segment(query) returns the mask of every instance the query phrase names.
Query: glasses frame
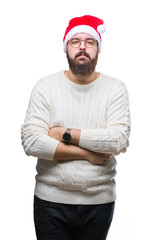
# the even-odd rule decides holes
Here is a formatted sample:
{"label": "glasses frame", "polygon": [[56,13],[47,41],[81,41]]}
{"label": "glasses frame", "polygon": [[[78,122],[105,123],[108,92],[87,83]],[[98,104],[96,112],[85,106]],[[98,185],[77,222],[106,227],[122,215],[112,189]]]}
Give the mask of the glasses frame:
{"label": "glasses frame", "polygon": [[[71,47],[75,48],[79,48],[81,45],[82,40],[83,41],[85,46],[85,47],[89,48],[93,48],[96,44],[97,42],[98,41],[92,38],[82,39],[76,38],[72,38],[72,39],[68,41],[71,46]],[[76,47],[72,46],[71,42],[73,42],[71,41],[75,39],[80,41],[78,46]],[[92,46],[87,47],[89,46],[87,46],[86,41],[88,41],[89,40],[93,40],[94,41],[94,45]]]}

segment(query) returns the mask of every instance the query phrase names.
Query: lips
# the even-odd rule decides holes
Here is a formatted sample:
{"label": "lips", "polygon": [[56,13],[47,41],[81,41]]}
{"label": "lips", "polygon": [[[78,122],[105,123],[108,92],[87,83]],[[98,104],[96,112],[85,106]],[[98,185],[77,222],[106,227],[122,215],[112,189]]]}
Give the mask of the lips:
{"label": "lips", "polygon": [[81,57],[88,57],[86,55],[82,54],[76,58]]}

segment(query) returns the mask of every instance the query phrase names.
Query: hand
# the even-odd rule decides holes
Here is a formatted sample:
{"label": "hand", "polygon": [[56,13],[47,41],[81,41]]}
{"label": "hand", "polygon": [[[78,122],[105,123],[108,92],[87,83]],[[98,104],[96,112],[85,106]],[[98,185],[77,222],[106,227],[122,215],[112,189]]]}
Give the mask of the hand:
{"label": "hand", "polygon": [[87,157],[87,160],[93,164],[104,165],[105,165],[108,160],[110,159],[111,155],[111,154],[100,153],[89,151],[89,153]]}
{"label": "hand", "polygon": [[61,142],[63,142],[63,135],[65,132],[67,128],[60,126],[55,126],[51,128],[50,128],[48,132],[48,136],[49,136]]}

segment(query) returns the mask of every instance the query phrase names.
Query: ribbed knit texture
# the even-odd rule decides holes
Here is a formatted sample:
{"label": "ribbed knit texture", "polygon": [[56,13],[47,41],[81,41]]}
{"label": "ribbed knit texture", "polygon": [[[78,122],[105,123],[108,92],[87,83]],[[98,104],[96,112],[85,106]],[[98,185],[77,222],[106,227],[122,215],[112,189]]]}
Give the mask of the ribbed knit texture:
{"label": "ribbed knit texture", "polygon": [[[35,193],[38,197],[49,201],[74,204],[95,204],[113,202],[116,198],[115,186],[116,164],[115,155],[126,151],[129,144],[130,124],[129,101],[127,91],[125,85],[121,81],[100,73],[100,77],[89,84],[81,85],[75,83],[66,78],[63,70],[62,72],[47,76],[37,82],[32,92],[24,124],[22,126],[22,144],[27,155],[38,157]],[[86,160],[60,161],[54,161],[53,158],[59,141],[48,136],[48,132],[49,128],[55,126],[62,126],[70,128],[81,129],[80,141],[79,146],[96,152],[107,153],[111,154],[110,160],[108,160],[106,165],[94,165]]]}

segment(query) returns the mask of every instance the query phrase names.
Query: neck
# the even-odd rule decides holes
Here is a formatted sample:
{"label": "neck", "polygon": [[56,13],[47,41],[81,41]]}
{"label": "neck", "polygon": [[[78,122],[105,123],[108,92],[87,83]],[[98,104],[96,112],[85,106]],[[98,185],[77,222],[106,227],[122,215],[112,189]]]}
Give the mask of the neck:
{"label": "neck", "polygon": [[91,73],[92,74],[86,76],[80,75],[76,75],[72,73],[71,69],[67,70],[69,71],[65,71],[65,74],[68,79],[78,84],[84,85],[92,82],[98,78],[100,74],[100,73],[95,72],[95,71]]}

